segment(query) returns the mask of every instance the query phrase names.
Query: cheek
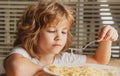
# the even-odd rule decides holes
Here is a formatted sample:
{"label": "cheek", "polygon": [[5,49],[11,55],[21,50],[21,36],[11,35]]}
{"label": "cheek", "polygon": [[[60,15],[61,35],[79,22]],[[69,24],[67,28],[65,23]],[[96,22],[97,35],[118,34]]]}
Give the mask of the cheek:
{"label": "cheek", "polygon": [[40,43],[45,43],[49,41],[49,37],[41,36],[39,40]]}
{"label": "cheek", "polygon": [[43,45],[51,45],[49,44],[53,42],[53,37],[52,37],[48,35],[42,35],[39,40],[39,43]]}
{"label": "cheek", "polygon": [[63,39],[63,43],[66,44],[67,40],[67,36],[66,35]]}
{"label": "cheek", "polygon": [[50,43],[49,40],[44,37],[41,37],[39,40],[39,48],[43,50],[45,50],[49,48],[50,47]]}

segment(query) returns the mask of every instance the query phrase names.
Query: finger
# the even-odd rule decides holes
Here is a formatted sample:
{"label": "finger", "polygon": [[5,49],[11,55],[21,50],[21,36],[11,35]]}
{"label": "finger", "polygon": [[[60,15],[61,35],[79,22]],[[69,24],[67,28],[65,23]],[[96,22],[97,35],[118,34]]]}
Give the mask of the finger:
{"label": "finger", "polygon": [[113,34],[111,38],[112,41],[116,41],[118,39],[118,35],[117,30],[114,30]]}
{"label": "finger", "polygon": [[104,27],[100,29],[99,35],[98,38],[99,40],[103,40],[109,30],[108,26],[104,26]]}
{"label": "finger", "polygon": [[98,31],[98,40],[102,40],[102,31],[103,27],[99,29],[101,30]]}
{"label": "finger", "polygon": [[115,30],[115,35],[114,33],[115,41],[119,38],[117,37],[119,37],[118,32],[119,31]]}
{"label": "finger", "polygon": [[104,38],[102,39],[105,40],[110,40],[110,38],[111,38],[113,34],[112,30],[109,30],[106,34]]}

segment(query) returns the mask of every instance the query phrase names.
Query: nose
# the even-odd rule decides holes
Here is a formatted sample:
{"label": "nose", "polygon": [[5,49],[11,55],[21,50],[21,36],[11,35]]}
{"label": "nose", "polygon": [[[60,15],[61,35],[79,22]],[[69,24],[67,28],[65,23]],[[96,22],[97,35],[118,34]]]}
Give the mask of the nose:
{"label": "nose", "polygon": [[55,37],[55,40],[61,40],[62,36],[61,33],[57,33]]}

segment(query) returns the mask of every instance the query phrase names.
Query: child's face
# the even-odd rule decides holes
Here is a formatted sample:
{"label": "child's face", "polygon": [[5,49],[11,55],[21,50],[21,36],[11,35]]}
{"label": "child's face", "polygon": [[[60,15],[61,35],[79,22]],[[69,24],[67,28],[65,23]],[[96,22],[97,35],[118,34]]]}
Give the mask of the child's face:
{"label": "child's face", "polygon": [[44,53],[49,54],[47,53],[52,54],[57,54],[62,50],[66,43],[67,39],[67,35],[68,29],[66,25],[66,23],[62,22],[64,23],[61,23],[56,26],[51,26],[48,28],[41,30],[40,32],[39,47],[39,53],[44,54],[42,53],[46,54]]}

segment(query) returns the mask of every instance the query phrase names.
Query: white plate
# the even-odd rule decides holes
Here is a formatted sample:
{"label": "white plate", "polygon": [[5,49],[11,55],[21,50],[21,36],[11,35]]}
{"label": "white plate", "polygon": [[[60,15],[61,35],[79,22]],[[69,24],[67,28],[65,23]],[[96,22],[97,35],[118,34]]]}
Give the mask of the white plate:
{"label": "white plate", "polygon": [[116,76],[120,76],[120,69],[116,67],[106,65],[94,64],[84,64],[86,65],[94,67],[100,69],[114,69],[116,72]]}
{"label": "white plate", "polygon": [[[114,69],[116,72],[116,76],[120,76],[120,69],[119,69],[115,67],[105,65],[93,64],[84,64],[80,66],[88,65],[86,66],[90,66],[100,69]],[[48,68],[49,66],[45,67],[43,69],[45,72],[55,76],[60,76],[56,73],[51,72]],[[72,66],[71,65],[71,67],[72,67]]]}

